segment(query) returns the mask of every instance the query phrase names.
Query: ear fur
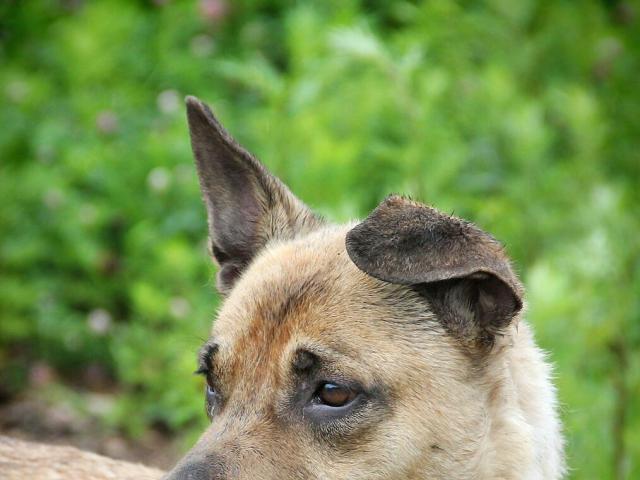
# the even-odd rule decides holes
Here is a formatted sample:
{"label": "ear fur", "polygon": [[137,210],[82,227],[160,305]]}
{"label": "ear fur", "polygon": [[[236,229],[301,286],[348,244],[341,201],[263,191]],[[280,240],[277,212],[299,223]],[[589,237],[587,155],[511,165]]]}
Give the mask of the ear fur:
{"label": "ear fur", "polygon": [[411,286],[426,296],[438,317],[451,332],[459,336],[486,344],[491,342],[497,332],[508,325],[522,307],[522,288],[499,242],[469,222],[445,214],[419,203],[397,196],[391,196],[379,205],[366,219],[347,234],[346,245],[350,258],[364,272],[383,281]]}
{"label": "ear fur", "polygon": [[272,239],[289,239],[318,227],[323,221],[292,194],[284,184],[274,176],[253,156],[235,141],[222,126],[204,103],[194,97],[187,97],[186,102],[191,141],[201,189],[207,212],[212,255],[220,267],[218,274],[218,289],[223,293],[227,293],[255,255]]}

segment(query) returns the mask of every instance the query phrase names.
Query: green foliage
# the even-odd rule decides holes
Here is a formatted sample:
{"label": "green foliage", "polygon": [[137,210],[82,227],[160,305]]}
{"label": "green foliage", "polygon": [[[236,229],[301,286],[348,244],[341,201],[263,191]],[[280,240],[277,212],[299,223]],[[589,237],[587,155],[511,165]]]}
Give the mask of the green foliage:
{"label": "green foliage", "polygon": [[528,287],[529,318],[556,365],[573,478],[635,478],[640,476],[640,213],[640,169],[639,10],[624,2],[451,1],[397,2],[338,0],[324,2],[118,1],[84,2],[25,0],[1,5],[0,82],[0,236],[0,373],[5,394],[25,389],[30,365],[45,361],[69,380],[95,365],[105,368],[122,393],[106,421],[135,435],[156,422],[191,436],[203,426],[201,381],[191,376],[195,352],[207,333],[217,303],[205,247],[205,220],[191,158],[181,96],[192,93],[210,102],[229,129],[314,208],[339,221],[363,215],[391,191],[408,194],[475,221],[506,243]]}

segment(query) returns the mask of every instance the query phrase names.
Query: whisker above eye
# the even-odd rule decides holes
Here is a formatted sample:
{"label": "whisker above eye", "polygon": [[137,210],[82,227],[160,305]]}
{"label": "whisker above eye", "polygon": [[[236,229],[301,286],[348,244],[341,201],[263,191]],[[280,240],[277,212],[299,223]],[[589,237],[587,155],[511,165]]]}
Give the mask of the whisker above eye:
{"label": "whisker above eye", "polygon": [[219,347],[218,344],[211,341],[207,341],[201,348],[198,353],[197,360],[197,370],[194,372],[195,374],[204,375],[208,374],[211,370],[211,364],[213,357],[218,350]]}
{"label": "whisker above eye", "polygon": [[204,366],[200,366],[192,373],[195,375],[200,375],[204,376],[208,375],[208,374],[210,370],[208,367]]}

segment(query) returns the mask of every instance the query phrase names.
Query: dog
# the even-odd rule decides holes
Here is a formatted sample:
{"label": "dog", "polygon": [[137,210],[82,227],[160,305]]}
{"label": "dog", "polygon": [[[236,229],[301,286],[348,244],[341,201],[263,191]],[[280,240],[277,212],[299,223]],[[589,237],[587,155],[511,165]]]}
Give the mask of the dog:
{"label": "dog", "polygon": [[206,378],[204,402],[211,423],[196,444],[166,477],[171,480],[276,479],[416,479],[559,479],[564,475],[563,442],[551,369],[523,317],[523,287],[500,243],[473,224],[402,196],[389,196],[364,221],[336,226],[313,212],[226,131],[204,103],[193,97],[186,97],[191,142],[208,220],[211,255],[218,265],[217,288],[225,298],[198,360],[198,372]]}
{"label": "dog", "polygon": [[[218,266],[217,287],[225,298],[211,335],[198,356],[198,372],[206,377],[204,401],[211,425],[192,449],[165,478],[170,480],[283,479],[560,479],[565,473],[563,440],[550,368],[524,319],[523,289],[500,243],[474,225],[404,197],[389,196],[363,222],[334,226],[310,210],[227,133],[203,102],[188,96],[187,109],[193,150],[208,219],[211,253]],[[35,444],[0,436],[0,477],[5,478],[160,478],[161,471],[69,448]]]}

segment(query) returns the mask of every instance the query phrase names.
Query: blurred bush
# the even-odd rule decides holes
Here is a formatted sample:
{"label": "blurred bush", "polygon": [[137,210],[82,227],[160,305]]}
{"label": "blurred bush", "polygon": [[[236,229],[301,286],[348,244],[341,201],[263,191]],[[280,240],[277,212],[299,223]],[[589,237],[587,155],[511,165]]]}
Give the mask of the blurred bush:
{"label": "blurred bush", "polygon": [[640,474],[640,221],[640,34],[638,5],[619,1],[545,2],[501,0],[400,2],[340,0],[321,2],[249,1],[136,1],[25,0],[4,2],[0,7],[0,299],[0,394],[10,399],[34,383],[34,366],[47,365],[61,383],[89,389],[109,385],[120,393],[104,421],[135,436],[155,424],[190,438],[204,425],[200,380],[190,375],[199,343],[206,337],[217,303],[205,245],[205,219],[192,166],[182,98],[192,93],[210,102],[229,129],[314,208],[338,221],[364,215],[391,191],[408,194],[475,221],[507,244],[528,287],[529,318],[556,365],[573,478],[637,478]]}

